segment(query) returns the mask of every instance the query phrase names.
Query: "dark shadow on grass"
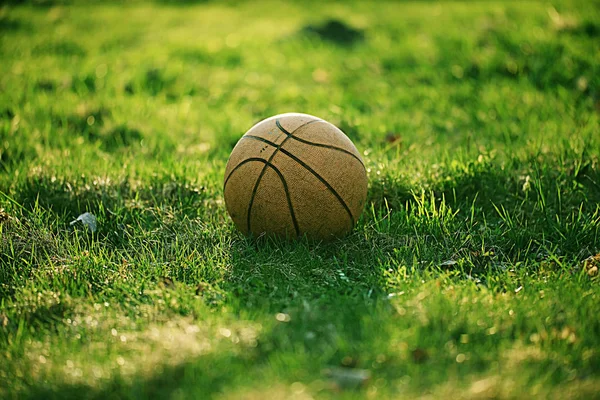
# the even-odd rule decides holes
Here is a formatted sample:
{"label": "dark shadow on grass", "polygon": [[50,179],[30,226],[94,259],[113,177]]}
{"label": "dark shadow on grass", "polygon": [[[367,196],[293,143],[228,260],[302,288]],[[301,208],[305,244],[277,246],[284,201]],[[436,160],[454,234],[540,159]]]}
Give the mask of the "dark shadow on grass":
{"label": "dark shadow on grass", "polygon": [[[110,110],[104,107],[100,107],[81,113],[66,115],[52,115],[51,122],[55,129],[63,131],[68,131],[69,134],[80,136],[85,140],[91,144],[97,144],[104,151],[113,153],[122,149],[126,149],[134,145],[138,145],[144,136],[140,130],[131,127],[124,123],[111,126],[107,123],[111,118]],[[76,91],[93,93],[95,90],[95,81],[93,77],[89,77],[76,81],[73,84]],[[56,135],[56,137],[50,138],[46,144],[53,145],[59,147],[64,144],[59,141],[65,139],[60,135]],[[53,90],[56,86],[51,82],[42,82],[37,85],[39,90]]]}
{"label": "dark shadow on grass", "polygon": [[18,279],[23,278],[27,279],[31,277],[32,268],[28,261],[35,259],[46,260],[48,254],[60,255],[55,235],[37,225],[36,223],[22,222],[11,216],[1,222],[2,232],[0,239],[0,300],[10,296],[15,290],[14,284]]}
{"label": "dark shadow on grass", "polygon": [[121,148],[128,147],[139,143],[143,138],[142,132],[134,128],[131,128],[125,124],[121,124],[104,133],[100,138],[103,148],[107,151],[113,152]]}
{"label": "dark shadow on grass", "polygon": [[85,95],[92,94],[96,92],[96,77],[94,73],[90,73],[85,75],[74,75],[72,79],[71,85],[71,89],[76,93],[80,95]]}
{"label": "dark shadow on grass", "polygon": [[384,292],[382,272],[375,266],[370,266],[370,243],[357,234],[329,243],[316,243],[303,239],[296,241],[286,241],[276,238],[263,237],[258,239],[247,238],[233,244],[231,250],[231,270],[223,283],[223,288],[231,293],[244,308],[268,308],[274,311],[281,310],[296,299],[312,301],[319,298],[325,301],[330,297],[342,301],[354,301],[358,298],[376,298]]}
{"label": "dark shadow on grass", "polygon": [[31,25],[24,21],[20,19],[10,17],[6,16],[0,17],[0,32],[5,32],[30,31],[31,29]]}
{"label": "dark shadow on grass", "polygon": [[364,40],[364,31],[360,29],[353,27],[345,22],[337,19],[330,19],[319,24],[309,24],[302,28],[300,32],[300,35],[308,37],[315,37],[321,40],[326,41],[341,46],[352,46]]}
{"label": "dark shadow on grass", "polygon": [[20,309],[18,313],[18,320],[16,321],[12,318],[8,318],[5,326],[1,328],[5,331],[0,334],[0,343],[2,343],[3,333],[13,333],[17,332],[19,328],[18,324],[22,324],[32,330],[42,330],[51,332],[55,331],[64,324],[64,319],[74,312],[73,307],[62,302],[47,304],[39,304],[34,307],[19,305],[16,306]]}
{"label": "dark shadow on grass", "polygon": [[171,88],[175,83],[176,79],[175,77],[166,75],[162,69],[156,68],[149,68],[143,75],[125,85],[125,93],[132,95],[141,92],[148,94],[152,96],[157,96],[161,93]]}
{"label": "dark shadow on grass", "polygon": [[46,42],[36,46],[31,53],[34,55],[49,55],[53,56],[74,57],[82,57],[86,55],[87,51],[82,47],[76,43],[71,41],[59,41],[55,42]]}
{"label": "dark shadow on grass", "polygon": [[600,34],[600,23],[593,21],[586,21],[582,23],[575,26],[571,27],[561,30],[561,33],[568,34],[575,36],[582,36],[592,38],[597,38]]}
{"label": "dark shadow on grass", "polygon": [[[57,129],[69,131],[82,136],[90,140],[94,140],[100,133],[101,129],[110,117],[110,110],[103,107],[94,109],[81,113],[77,113],[66,115],[61,115],[55,114],[51,116],[51,122],[53,127]],[[52,142],[43,144],[53,144]]]}
{"label": "dark shadow on grass", "polygon": [[55,91],[57,86],[55,82],[51,80],[39,80],[39,81],[35,83],[35,88],[37,91],[46,92],[53,92]]}
{"label": "dark shadow on grass", "polygon": [[[7,265],[18,265],[21,258],[28,260],[31,264],[16,271],[3,269],[0,273],[4,286],[0,289],[0,294],[9,295],[11,282],[36,270],[36,266],[47,263],[49,257],[59,257],[69,249],[62,242],[79,241],[84,248],[88,248],[92,240],[101,242],[112,252],[126,250],[153,242],[164,244],[158,250],[175,257],[170,246],[178,240],[189,242],[189,252],[200,245],[210,247],[212,238],[206,238],[195,220],[201,211],[204,216],[211,213],[204,187],[197,187],[184,180],[176,180],[171,177],[155,177],[141,187],[133,186],[128,179],[117,182],[111,182],[103,178],[82,176],[70,181],[54,179],[44,173],[29,178],[14,188],[10,195],[12,199],[23,207],[21,211],[14,215],[15,221],[3,227],[3,237],[0,243],[0,263]],[[96,216],[98,230],[92,235],[81,223],[71,226],[70,222],[85,212],[89,212]],[[40,224],[40,218],[50,222],[50,226]]]}
{"label": "dark shadow on grass", "polygon": [[8,121],[12,120],[12,119],[15,115],[14,111],[9,107],[6,107],[0,110],[0,119],[3,119]]}
{"label": "dark shadow on grass", "polygon": [[[204,187],[197,187],[188,181],[175,179],[171,176],[155,176],[142,186],[135,185],[127,178],[114,182],[106,178],[95,176],[80,176],[70,180],[54,178],[46,174],[38,174],[30,177],[15,188],[12,195],[15,201],[29,211],[39,207],[65,218],[75,217],[84,212],[99,213],[103,210],[109,214],[129,205],[134,210],[143,209],[144,204],[148,207],[176,208],[183,216],[195,216],[207,197]],[[132,202],[136,204],[127,204]]]}
{"label": "dark shadow on grass", "polygon": [[229,68],[236,68],[243,64],[243,58],[239,51],[228,49],[223,50],[213,53],[207,51],[201,48],[193,47],[189,47],[187,48],[180,48],[173,51],[171,53],[173,57],[178,58],[190,64],[202,64],[214,66],[221,66]]}

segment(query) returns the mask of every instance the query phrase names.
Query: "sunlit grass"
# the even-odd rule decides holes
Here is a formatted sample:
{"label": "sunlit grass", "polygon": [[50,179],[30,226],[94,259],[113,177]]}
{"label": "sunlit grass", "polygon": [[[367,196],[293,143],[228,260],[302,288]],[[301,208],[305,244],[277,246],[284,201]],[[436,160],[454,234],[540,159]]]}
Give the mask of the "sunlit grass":
{"label": "sunlit grass", "polygon": [[[15,398],[340,398],[593,398],[600,389],[598,258],[600,252],[599,9],[597,1],[515,2],[439,2],[333,3],[326,7],[294,2],[216,2],[175,4],[168,2],[93,3],[37,1],[0,7],[0,360],[0,397]],[[248,239],[236,232],[223,206],[222,177],[228,155],[239,137],[254,123],[273,114],[292,111],[307,112],[331,121],[347,133],[364,157],[369,177],[368,204],[353,234],[334,243],[286,242],[270,238]],[[86,211],[97,216],[98,232],[70,222]]]}

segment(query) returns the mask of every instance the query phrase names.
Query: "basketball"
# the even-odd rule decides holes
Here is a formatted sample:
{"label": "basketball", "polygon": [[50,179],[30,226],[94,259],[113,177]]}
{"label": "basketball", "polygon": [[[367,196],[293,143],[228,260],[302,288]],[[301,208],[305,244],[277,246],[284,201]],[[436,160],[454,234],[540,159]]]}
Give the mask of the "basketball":
{"label": "basketball", "polygon": [[288,113],[274,116],[258,123],[245,133],[233,149],[226,167],[224,182],[224,196],[227,210],[237,228],[244,234],[258,236],[265,234],[290,238],[305,236],[310,239],[325,240],[343,236],[351,231],[362,213],[367,194],[367,179],[366,170],[360,154],[350,139],[338,128],[325,120],[306,114]]}

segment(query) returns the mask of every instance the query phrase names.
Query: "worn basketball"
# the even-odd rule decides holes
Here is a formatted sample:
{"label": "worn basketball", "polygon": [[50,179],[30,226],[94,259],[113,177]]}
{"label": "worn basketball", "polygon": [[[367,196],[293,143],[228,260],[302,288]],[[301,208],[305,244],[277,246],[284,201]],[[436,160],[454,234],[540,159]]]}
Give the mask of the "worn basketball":
{"label": "worn basketball", "polygon": [[274,116],[257,123],[238,141],[231,154],[226,167],[224,183],[224,196],[227,210],[238,229],[245,234],[259,235],[266,234],[288,237],[305,236],[312,239],[326,240],[342,236],[351,231],[359,218],[365,203],[367,194],[367,177],[365,167],[360,155],[353,143],[339,128],[324,120],[307,114],[289,113]]}

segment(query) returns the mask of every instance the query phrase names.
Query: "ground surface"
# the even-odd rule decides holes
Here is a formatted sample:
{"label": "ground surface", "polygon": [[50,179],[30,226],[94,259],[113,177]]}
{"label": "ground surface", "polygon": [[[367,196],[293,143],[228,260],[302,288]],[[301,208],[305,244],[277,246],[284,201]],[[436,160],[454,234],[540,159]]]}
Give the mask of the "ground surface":
{"label": "ground surface", "polygon": [[[600,6],[598,1],[335,4],[320,8],[302,3],[136,3],[83,6],[40,1],[0,7],[0,397],[185,398],[387,398],[504,398],[519,397],[592,398],[600,394],[600,293],[593,256],[600,252]],[[235,142],[252,124],[265,117],[290,110],[311,113],[335,123],[346,132],[364,155],[369,174],[369,204],[352,236],[329,244],[246,239],[234,230],[221,198],[225,162]],[[88,211],[99,218],[96,234],[69,222]]]}

